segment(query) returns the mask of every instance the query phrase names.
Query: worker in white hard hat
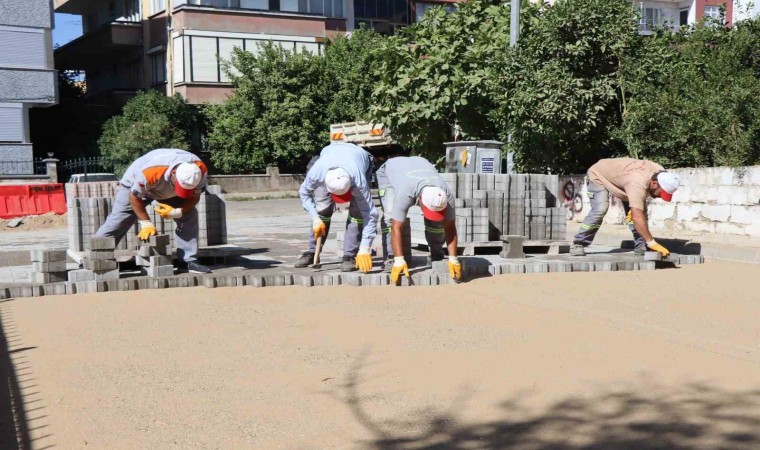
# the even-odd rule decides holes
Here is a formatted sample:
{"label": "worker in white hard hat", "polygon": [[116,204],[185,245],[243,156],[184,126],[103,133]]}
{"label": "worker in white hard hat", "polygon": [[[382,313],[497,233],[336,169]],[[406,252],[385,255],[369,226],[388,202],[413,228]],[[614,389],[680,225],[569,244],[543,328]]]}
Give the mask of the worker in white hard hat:
{"label": "worker in white hard hat", "polygon": [[154,211],[165,219],[173,219],[177,225],[175,232],[179,270],[197,273],[211,273],[210,269],[197,261],[198,241],[198,213],[195,207],[203,190],[207,184],[207,167],[195,154],[179,149],[157,149],[149,152],[136,160],[129,166],[121,180],[111,211],[106,220],[93,237],[114,237],[119,241],[137,221],[139,225],[138,239],[145,241],[158,233],[146,210],[146,205],[154,201]]}
{"label": "worker in white hard hat", "polygon": [[[326,210],[326,194],[336,204],[349,203],[348,216],[343,247],[343,260],[341,266],[341,271],[359,270],[367,274],[372,268],[371,253],[370,249],[376,234],[378,213],[372,201],[370,187],[372,175],[372,156],[361,147],[348,143],[332,143],[321,150],[320,156],[309,170],[299,190],[302,206],[312,219],[312,229],[315,239],[327,237],[327,226],[323,218]],[[329,209],[330,216],[333,209]]]}
{"label": "worker in white hard hat", "polygon": [[626,214],[626,223],[634,236],[634,252],[643,255],[647,249],[659,252],[664,258],[670,254],[669,250],[655,241],[648,226],[646,203],[649,198],[659,198],[669,203],[680,184],[679,175],[667,171],[661,166],[651,161],[628,158],[601,159],[588,170],[588,194],[591,204],[591,210],[584,220],[570,250],[571,255],[582,256],[586,254],[585,247],[591,244],[608,210],[611,194],[621,200]]}
{"label": "worker in white hard hat", "polygon": [[425,227],[425,235],[431,254],[431,261],[442,260],[444,256],[443,249],[444,243],[448,251],[448,266],[450,275],[456,282],[462,279],[462,267],[457,255],[458,245],[456,223],[455,197],[449,190],[448,186],[431,163],[423,157],[393,157],[380,167],[376,173],[380,199],[383,210],[381,224],[384,240],[384,251],[386,258],[386,271],[391,271],[391,281],[397,285],[402,274],[409,277],[408,264],[403,255],[403,234],[409,226],[406,221],[409,209],[417,204],[422,211]]}

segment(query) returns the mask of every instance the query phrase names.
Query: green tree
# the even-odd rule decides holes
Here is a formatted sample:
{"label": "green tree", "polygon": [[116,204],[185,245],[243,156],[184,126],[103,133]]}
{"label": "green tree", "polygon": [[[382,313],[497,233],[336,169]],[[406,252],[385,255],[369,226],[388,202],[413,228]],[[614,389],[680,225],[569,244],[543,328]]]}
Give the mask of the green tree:
{"label": "green tree", "polygon": [[623,123],[614,134],[626,144],[630,155],[654,160],[666,166],[682,166],[749,165],[760,163],[760,50],[760,21],[755,19],[742,22],[731,28],[722,27],[708,21],[682,30],[678,34],[661,33],[648,40],[635,60],[626,70],[628,101]]}
{"label": "green tree", "polygon": [[427,12],[421,21],[380,42],[376,52],[378,85],[374,92],[373,118],[389,126],[393,134],[402,144],[434,159],[443,154],[443,142],[453,139],[454,127],[460,127],[463,138],[492,138],[496,130],[490,116],[495,104],[486,81],[496,75],[494,62],[500,53],[504,52],[509,42],[509,9],[501,5],[493,5],[489,0],[474,0],[457,4],[457,11],[448,15],[442,7],[433,8]]}
{"label": "green tree", "polygon": [[335,123],[359,120],[368,120],[370,108],[373,103],[372,93],[377,82],[377,75],[373,68],[377,63],[375,50],[384,37],[363,27],[351,33],[349,37],[339,36],[327,42],[324,53],[324,73],[322,83],[326,90],[327,103],[326,110],[329,123]]}
{"label": "green tree", "polygon": [[320,83],[322,79],[322,57],[308,52],[290,52],[270,42],[260,46],[258,55],[235,48],[231,62],[226,65],[225,69],[231,78],[236,90],[225,104],[209,107],[210,128],[209,143],[212,159],[217,167],[226,172],[245,172],[262,171],[267,165],[274,164],[285,170],[305,167],[309,155],[313,154],[327,139],[328,134],[325,90]]}
{"label": "green tree", "polygon": [[579,173],[598,160],[621,151],[619,142],[611,137],[610,131],[621,122],[622,100],[620,70],[628,56],[639,43],[637,17],[628,0],[558,0],[552,5],[527,5],[518,48],[505,54],[491,83],[498,106],[494,114],[501,140],[511,131],[517,165],[525,171]]}
{"label": "green tree", "polygon": [[118,173],[122,173],[135,159],[156,148],[175,148],[190,149],[191,134],[196,122],[196,111],[178,93],[173,97],[168,97],[154,91],[140,93],[125,105],[120,115],[111,118],[103,125],[103,132],[98,142],[103,157],[114,165]]}
{"label": "green tree", "polygon": [[276,165],[286,171],[302,171],[310,158],[329,142],[329,124],[367,118],[374,80],[371,68],[374,56],[372,48],[382,37],[372,31],[358,30],[349,37],[338,37],[326,44],[323,55],[301,51],[291,52],[271,43],[262,44],[257,54],[236,49],[230,62],[226,63],[225,69],[231,78],[236,90],[225,104],[209,108],[210,129],[209,142],[213,161],[218,168],[227,172],[263,171],[267,165]]}

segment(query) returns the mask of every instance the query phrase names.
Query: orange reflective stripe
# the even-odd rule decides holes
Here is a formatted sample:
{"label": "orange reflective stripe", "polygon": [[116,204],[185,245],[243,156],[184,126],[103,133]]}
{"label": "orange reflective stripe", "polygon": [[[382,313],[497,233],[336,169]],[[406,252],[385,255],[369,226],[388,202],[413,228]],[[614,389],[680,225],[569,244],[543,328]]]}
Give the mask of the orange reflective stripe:
{"label": "orange reflective stripe", "polygon": [[344,133],[340,132],[336,132],[338,133],[332,133],[330,137],[331,139],[332,140],[343,140],[344,136]]}
{"label": "orange reflective stripe", "polygon": [[381,136],[383,132],[383,131],[382,127],[381,129],[372,129],[369,131],[369,135],[372,136]]}
{"label": "orange reflective stripe", "polygon": [[201,161],[194,161],[194,162],[200,169],[203,175],[204,173],[204,176],[207,172],[207,168],[205,164]]}
{"label": "orange reflective stripe", "polygon": [[143,170],[143,174],[146,180],[149,185],[153,185],[160,181],[168,168],[168,166],[153,166],[147,168]]}

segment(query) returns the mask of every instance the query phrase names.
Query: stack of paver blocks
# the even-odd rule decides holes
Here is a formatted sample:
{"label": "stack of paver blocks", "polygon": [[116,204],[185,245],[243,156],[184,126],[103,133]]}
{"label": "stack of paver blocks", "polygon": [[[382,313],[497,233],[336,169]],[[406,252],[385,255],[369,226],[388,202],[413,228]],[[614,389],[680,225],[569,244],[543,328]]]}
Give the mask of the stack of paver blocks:
{"label": "stack of paver blocks", "polygon": [[106,237],[102,238],[92,238],[88,243],[88,248],[84,254],[82,262],[84,268],[68,272],[68,281],[72,282],[97,281],[110,281],[119,279],[119,271],[118,264],[115,258],[115,240],[111,237]]}
{"label": "stack of paver blocks", "polygon": [[67,281],[67,276],[66,261],[67,255],[65,250],[34,250],[30,252],[33,269],[30,275],[32,284],[44,284],[62,282]]}
{"label": "stack of paver blocks", "polygon": [[[566,236],[566,218],[564,210],[557,198],[559,180],[557,175],[523,174],[466,174],[444,173],[440,176],[446,181],[451,191],[455,194],[457,211],[456,222],[460,242],[473,242],[500,241],[502,235],[520,235],[532,240],[564,240]],[[413,240],[424,242],[424,223],[422,219],[421,211],[410,211]]]}
{"label": "stack of paver blocks", "polygon": [[136,265],[141,266],[147,276],[154,277],[161,277],[174,275],[170,247],[170,236],[166,234],[159,234],[150,237],[149,241],[141,243],[136,256]]}
{"label": "stack of paver blocks", "polygon": [[[118,182],[96,182],[94,183],[72,183],[67,186],[67,194],[69,249],[76,252],[85,251],[92,236],[105,221],[112,208],[115,193],[118,188]],[[226,217],[226,202],[221,192],[221,186],[207,186],[207,192],[201,195],[201,199],[196,206],[199,216],[199,247],[226,244],[227,240]],[[147,205],[146,210],[158,233],[170,235],[170,248],[176,249],[174,234],[176,227],[174,220],[165,220],[155,213],[152,205]],[[140,244],[137,238],[139,227],[137,222],[117,245],[116,250],[137,250]]]}

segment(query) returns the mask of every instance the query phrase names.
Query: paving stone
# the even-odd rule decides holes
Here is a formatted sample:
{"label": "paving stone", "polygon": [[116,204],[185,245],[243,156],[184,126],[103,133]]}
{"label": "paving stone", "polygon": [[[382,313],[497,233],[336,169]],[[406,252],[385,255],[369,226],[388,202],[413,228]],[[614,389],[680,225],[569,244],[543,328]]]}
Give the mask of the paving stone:
{"label": "paving stone", "polygon": [[619,261],[616,263],[617,269],[617,271],[630,271],[634,270],[634,266],[635,262],[633,261]]}
{"label": "paving stone", "polygon": [[294,283],[297,285],[307,287],[311,287],[315,285],[314,277],[310,275],[295,275],[294,278]]}
{"label": "paving stone", "polygon": [[587,272],[594,271],[594,264],[593,262],[583,261],[575,261],[577,262],[572,262],[572,271],[575,272]]}
{"label": "paving stone", "polygon": [[167,278],[153,278],[149,277],[148,280],[148,284],[150,289],[164,289],[168,287],[168,285]]}
{"label": "paving stone", "polygon": [[148,244],[152,247],[165,247],[170,245],[170,236],[167,234],[157,234],[149,238]]}
{"label": "paving stone", "polygon": [[213,275],[206,275],[202,277],[202,285],[207,288],[215,288],[219,286],[219,284],[217,280],[217,277]]}
{"label": "paving stone", "polygon": [[94,293],[98,292],[98,287],[96,281],[82,281],[74,283],[75,289],[75,294],[88,293]]}
{"label": "paving stone", "polygon": [[46,262],[32,262],[33,271],[43,273],[50,273],[67,272],[66,263],[65,259],[60,261]]}
{"label": "paving stone", "polygon": [[100,271],[113,270],[118,268],[118,263],[114,260],[93,260],[85,258],[83,262],[83,268],[94,271]]}
{"label": "paving stone", "polygon": [[488,267],[489,271],[489,274],[493,276],[502,274],[502,266],[500,265],[492,265]]}
{"label": "paving stone", "polygon": [[88,248],[90,250],[111,250],[115,249],[116,245],[115,238],[113,237],[102,237],[100,238],[90,238]]}
{"label": "paving stone", "polygon": [[117,292],[139,290],[139,285],[136,279],[118,279],[116,280],[109,280],[105,282],[108,287],[108,291]]}
{"label": "paving stone", "polygon": [[67,254],[65,250],[32,250],[30,253],[30,257],[32,262],[51,262],[66,261],[67,258]]}
{"label": "paving stone", "polygon": [[75,270],[68,271],[68,282],[91,281],[95,281],[95,274],[93,271],[85,269],[79,269]]}
{"label": "paving stone", "polygon": [[143,269],[148,277],[163,277],[172,276],[174,273],[174,267],[171,265],[163,265],[159,266],[149,267],[144,267]]}
{"label": "paving stone", "polygon": [[56,283],[63,282],[67,281],[67,273],[65,272],[41,273],[43,272],[32,272],[30,275],[30,279],[31,283],[38,284]]}
{"label": "paving stone", "polygon": [[246,283],[248,286],[255,287],[261,287],[265,286],[264,279],[264,277],[260,276],[250,275],[246,275],[246,279],[247,279]]}
{"label": "paving stone", "polygon": [[501,266],[501,274],[520,274],[525,273],[526,268],[526,264],[521,262],[520,263],[516,262],[510,262],[499,265]]}
{"label": "paving stone", "polygon": [[33,289],[31,285],[23,285],[21,286],[15,286],[9,287],[10,297],[13,298],[18,298],[33,297]]}
{"label": "paving stone", "polygon": [[95,281],[107,281],[118,280],[120,277],[120,273],[118,269],[113,270],[99,271],[93,271]]}
{"label": "paving stone", "polygon": [[92,260],[100,260],[102,259],[107,260],[111,260],[115,259],[115,254],[114,250],[87,250],[85,253],[85,257]]}
{"label": "paving stone", "polygon": [[431,282],[429,274],[422,273],[420,274],[416,274],[412,275],[412,284],[416,286],[429,286]]}
{"label": "paving stone", "polygon": [[644,259],[647,261],[660,261],[662,260],[662,256],[660,252],[654,251],[646,251],[644,254]]}
{"label": "paving stone", "polygon": [[572,272],[572,263],[563,261],[553,261],[548,263],[548,269],[550,273],[555,272]]}
{"label": "paving stone", "polygon": [[653,271],[656,269],[656,265],[655,261],[643,261],[638,263],[638,270],[649,271]]}
{"label": "paving stone", "polygon": [[607,261],[601,261],[599,262],[594,262],[594,271],[599,272],[604,272],[617,271],[617,265],[615,262]]}
{"label": "paving stone", "polygon": [[152,278],[146,277],[139,277],[141,278],[137,278],[138,285],[138,289],[140,290],[151,289],[151,282]]}
{"label": "paving stone", "polygon": [[11,298],[11,294],[9,288],[5,287],[0,287],[0,300],[3,300]]}
{"label": "paving stone", "polygon": [[448,273],[448,259],[443,259],[445,260],[437,261],[433,261],[431,265],[433,272],[438,273]]}
{"label": "paving stone", "polygon": [[362,286],[363,279],[362,274],[354,273],[346,273],[341,276],[343,283],[352,286]]}
{"label": "paving stone", "polygon": [[545,273],[549,272],[549,268],[548,264],[543,262],[533,261],[525,264],[525,273]]}
{"label": "paving stone", "polygon": [[502,235],[501,239],[503,243],[502,250],[499,255],[500,257],[505,258],[526,258],[523,250],[523,245],[526,237],[519,235]]}

